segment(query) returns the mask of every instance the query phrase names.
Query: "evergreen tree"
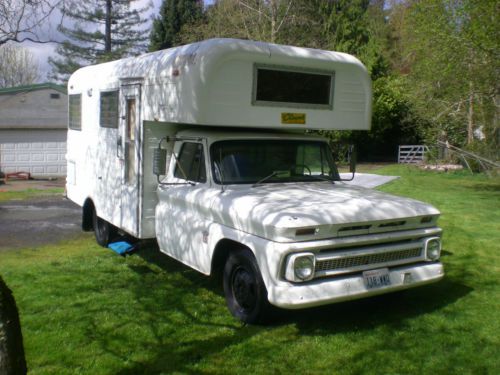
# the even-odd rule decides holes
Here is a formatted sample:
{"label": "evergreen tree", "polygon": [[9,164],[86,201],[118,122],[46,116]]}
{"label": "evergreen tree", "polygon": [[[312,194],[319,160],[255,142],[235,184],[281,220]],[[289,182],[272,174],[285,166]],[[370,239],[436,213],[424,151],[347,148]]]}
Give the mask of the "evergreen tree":
{"label": "evergreen tree", "polygon": [[150,41],[149,50],[154,51],[172,47],[179,44],[179,40],[178,35],[184,24],[194,23],[202,17],[203,11],[203,4],[201,0],[163,0],[160,10],[159,16],[154,19],[152,29],[150,36]]}
{"label": "evergreen tree", "polygon": [[82,2],[75,0],[64,11],[65,16],[73,22],[71,26],[60,25],[59,30],[69,38],[57,47],[57,52],[60,58],[48,58],[52,66],[54,78],[61,80],[67,80],[70,74],[80,67],[91,64],[108,61],[140,53],[145,50],[146,39],[144,30],[140,28],[147,21],[142,15],[149,7],[137,9],[132,6],[138,0],[92,0]]}

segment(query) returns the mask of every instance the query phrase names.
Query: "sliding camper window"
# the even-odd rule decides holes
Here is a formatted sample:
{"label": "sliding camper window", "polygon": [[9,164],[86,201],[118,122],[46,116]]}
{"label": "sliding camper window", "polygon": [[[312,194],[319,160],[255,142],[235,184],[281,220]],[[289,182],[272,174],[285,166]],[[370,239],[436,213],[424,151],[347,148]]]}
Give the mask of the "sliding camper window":
{"label": "sliding camper window", "polygon": [[177,156],[178,163],[176,163],[176,167],[174,173],[174,177],[190,181],[205,183],[206,181],[206,172],[203,145],[199,143],[189,142],[185,142],[182,146],[178,158]]}
{"label": "sliding camper window", "polygon": [[81,94],[74,94],[69,96],[69,121],[68,125],[69,129],[76,130],[81,130]]}
{"label": "sliding camper window", "polygon": [[100,92],[100,126],[106,128],[118,128],[118,107],[119,93],[117,89],[113,91]]}
{"label": "sliding camper window", "polygon": [[277,106],[306,108],[321,109],[332,109],[333,105],[333,94],[334,72],[330,72],[271,66],[270,65],[254,65],[253,92],[252,104],[256,105]]}

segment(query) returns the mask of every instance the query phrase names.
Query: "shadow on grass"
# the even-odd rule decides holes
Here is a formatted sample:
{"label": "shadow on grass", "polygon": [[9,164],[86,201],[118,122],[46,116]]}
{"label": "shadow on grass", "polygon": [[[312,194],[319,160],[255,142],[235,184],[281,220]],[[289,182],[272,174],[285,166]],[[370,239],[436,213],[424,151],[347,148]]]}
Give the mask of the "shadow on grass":
{"label": "shadow on grass", "polygon": [[348,332],[370,330],[381,325],[386,325],[396,328],[402,328],[407,320],[442,309],[469,294],[474,289],[451,280],[445,279],[438,283],[413,289],[352,301],[298,311],[282,312],[282,323],[289,322],[296,323],[302,334],[325,335]]}
{"label": "shadow on grass", "polygon": [[494,195],[498,195],[500,192],[500,183],[476,183],[468,185],[462,186],[465,189],[470,191],[479,192],[491,193]]}
{"label": "shadow on grass", "polygon": [[[241,324],[231,319],[229,314],[217,316],[217,311],[224,311],[225,306],[221,306],[221,301],[206,300],[197,312],[195,304],[199,302],[198,298],[201,289],[207,291],[210,296],[220,293],[213,279],[202,275],[179,262],[161,253],[154,244],[146,244],[135,255],[145,260],[148,264],[138,264],[132,259],[127,266],[137,276],[128,289],[133,295],[135,316],[127,315],[125,311],[120,322],[108,327],[95,318],[88,327],[86,334],[91,341],[98,343],[102,351],[118,360],[124,365],[116,374],[149,374],[179,372],[184,373],[194,373],[193,367],[204,358],[215,355],[229,347],[244,342],[260,331],[261,327],[246,327],[240,330]],[[147,338],[140,337],[131,345],[131,349],[144,344],[138,357],[122,349],[130,339],[130,328],[136,329],[140,332],[147,332]]]}
{"label": "shadow on grass", "polygon": [[[131,285],[130,289],[139,305],[141,319],[136,321],[134,316],[124,316],[123,327],[115,326],[105,330],[96,322],[88,328],[90,337],[99,343],[104,351],[119,359],[125,366],[117,374],[129,374],[171,372],[192,373],[196,365],[205,358],[218,355],[229,347],[240,345],[260,333],[291,325],[297,328],[298,336],[323,336],[371,330],[379,326],[388,326],[392,329],[403,329],[407,321],[443,308],[469,294],[473,289],[452,280],[445,279],[438,283],[416,289],[359,300],[303,310],[279,310],[273,322],[267,326],[244,326],[233,319],[225,308],[222,298],[212,298],[223,295],[221,286],[214,279],[202,275],[158,251],[157,247],[149,245],[136,254],[147,261],[146,265],[128,264],[129,268],[138,276],[138,282]],[[121,334],[120,330],[133,322],[153,335],[146,340],[146,358],[133,360],[112,343],[121,342],[125,345],[128,333]],[[160,278],[162,271],[169,275],[164,287],[169,287],[161,301],[150,288],[162,288],[162,285],[151,285],[151,280]],[[193,306],[198,300],[201,292],[209,295],[204,307]],[[198,331],[206,334],[189,334]],[[186,329],[186,335],[178,334]]]}

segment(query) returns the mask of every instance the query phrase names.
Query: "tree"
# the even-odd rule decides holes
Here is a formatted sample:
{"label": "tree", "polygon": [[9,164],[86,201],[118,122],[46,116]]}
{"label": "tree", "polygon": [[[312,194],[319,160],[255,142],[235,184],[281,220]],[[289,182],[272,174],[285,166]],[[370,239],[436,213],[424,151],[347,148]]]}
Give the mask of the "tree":
{"label": "tree", "polygon": [[0,88],[13,87],[13,86],[28,85],[36,82],[39,77],[39,70],[38,65],[33,56],[27,49],[9,43],[9,44],[0,45]]}
{"label": "tree", "polygon": [[37,43],[49,43],[53,40],[40,38],[40,27],[49,22],[52,16],[56,14],[58,9],[64,5],[64,0],[2,0],[0,3],[0,45],[10,42],[20,42],[29,41]]}
{"label": "tree", "polygon": [[498,48],[500,37],[499,21],[500,6],[497,0],[429,0],[425,2],[409,1],[401,2],[395,7],[404,20],[400,25],[401,48],[405,69],[408,94],[422,115],[427,117],[436,125],[431,135],[434,140],[441,131],[447,131],[456,143],[472,144],[474,138],[474,132],[481,128],[488,141],[493,141],[498,150],[498,120],[500,112],[499,88],[500,76],[500,52]]}
{"label": "tree", "polygon": [[147,20],[141,16],[149,8],[147,7],[137,9],[132,6],[139,0],[94,0],[83,2],[75,0],[70,7],[66,7],[64,13],[66,17],[73,21],[73,26],[60,25],[59,30],[69,38],[58,45],[57,52],[62,58],[48,58],[53,68],[54,76],[58,79],[66,80],[75,70],[82,66],[116,59],[140,53],[145,50],[145,43],[147,39],[141,27]]}
{"label": "tree", "polygon": [[204,17],[199,19],[198,22],[185,24],[178,36],[183,44],[213,37],[222,37],[237,38],[287,44],[297,33],[287,33],[287,27],[298,22],[300,5],[298,0],[218,0],[208,7]]}
{"label": "tree", "polygon": [[203,10],[203,5],[201,0],[163,0],[160,10],[159,16],[154,19],[150,36],[150,41],[149,50],[154,51],[172,47],[180,44],[179,33],[183,25],[195,23],[202,18]]}

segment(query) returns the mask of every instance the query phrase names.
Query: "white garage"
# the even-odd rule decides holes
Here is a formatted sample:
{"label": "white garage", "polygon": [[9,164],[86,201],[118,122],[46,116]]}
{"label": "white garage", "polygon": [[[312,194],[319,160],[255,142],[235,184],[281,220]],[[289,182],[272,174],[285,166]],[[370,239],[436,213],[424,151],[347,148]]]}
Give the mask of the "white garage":
{"label": "white garage", "polygon": [[0,162],[1,168],[4,173],[21,172],[28,172],[34,176],[66,176],[66,130],[59,130],[49,129],[47,130],[32,130],[28,131],[16,130],[4,131],[0,132],[2,138],[0,142]]}
{"label": "white garage", "polygon": [[66,175],[66,143],[67,97],[65,88],[52,84],[35,85],[4,89],[0,89],[0,171],[4,173],[27,172],[34,177],[62,177]]}

